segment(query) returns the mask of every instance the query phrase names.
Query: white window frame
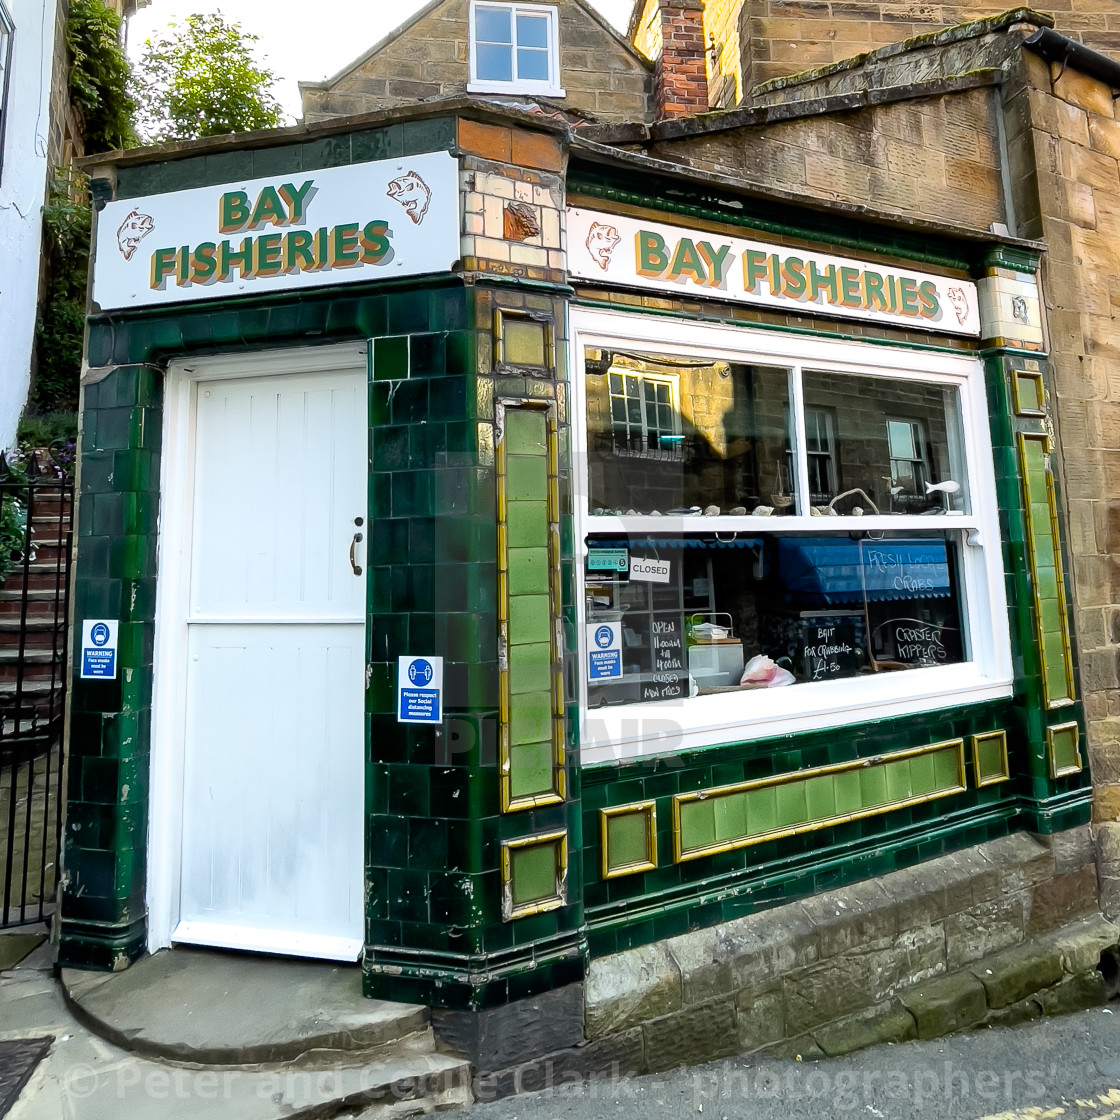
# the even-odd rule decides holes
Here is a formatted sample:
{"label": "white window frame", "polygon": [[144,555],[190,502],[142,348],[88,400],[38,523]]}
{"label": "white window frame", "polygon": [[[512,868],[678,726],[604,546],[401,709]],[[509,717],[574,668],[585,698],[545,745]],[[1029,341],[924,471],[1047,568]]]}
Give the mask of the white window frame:
{"label": "white window frame", "polygon": [[[468,26],[470,69],[467,91],[474,93],[528,93],[559,97],[566,96],[561,84],[559,40],[559,16],[557,7],[530,3],[504,2],[497,0],[471,0]],[[518,13],[548,17],[549,61],[549,79],[545,81],[514,78],[508,82],[479,78],[477,73],[476,38],[476,12],[489,9],[510,12],[513,30],[512,67],[515,72],[517,60],[516,26]]]}
{"label": "white window frame", "polygon": [[[681,416],[679,402],[679,375],[622,370],[619,375],[623,377],[630,376],[637,378],[640,386],[639,404],[642,412],[641,434],[642,446],[639,450],[615,448],[615,454],[624,457],[667,458],[678,458],[680,453],[680,446],[649,448],[649,434],[681,436]],[[669,403],[672,413],[672,428],[663,433],[656,416],[651,426],[648,405],[645,389],[647,383],[667,386],[670,399]],[[620,431],[613,416],[613,403],[617,395],[610,392],[608,383],[608,395],[612,409],[610,420],[612,435]],[[625,425],[628,435],[631,425],[628,420]],[[624,383],[622,400],[626,400]],[[612,373],[608,369],[608,379]]]}
{"label": "white window frame", "polygon": [[[921,713],[1009,697],[1013,692],[1013,668],[999,529],[997,497],[982,363],[976,357],[781,334],[606,311],[572,309],[570,354],[573,445],[576,451],[574,528],[577,547],[579,678],[581,762],[588,764],[621,761]],[[590,515],[588,491],[585,362],[586,348],[696,358],[944,384],[958,388],[970,512],[921,516],[921,529],[954,531],[960,541],[962,631],[970,660],[954,664],[809,683],[780,688],[589,709],[584,582],[588,534],[666,534],[697,531],[798,532],[819,536],[825,529],[820,519],[802,515],[774,518],[749,515],[698,518]],[[887,515],[830,517],[826,530],[904,531],[916,525],[916,519]],[[795,377],[791,411],[795,419],[795,446],[806,446],[800,377]],[[799,493],[808,494],[808,467],[798,455]]]}

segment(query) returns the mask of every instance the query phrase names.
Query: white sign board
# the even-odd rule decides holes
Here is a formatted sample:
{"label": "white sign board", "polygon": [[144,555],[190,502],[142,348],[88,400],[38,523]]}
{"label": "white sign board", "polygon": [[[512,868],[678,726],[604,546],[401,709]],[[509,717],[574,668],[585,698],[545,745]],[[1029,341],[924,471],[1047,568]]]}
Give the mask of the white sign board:
{"label": "white sign board", "polygon": [[757,305],[800,314],[824,314],[973,337],[979,336],[981,326],[976,285],[970,281],[842,257],[838,257],[613,214],[570,208],[567,212],[568,271],[572,277],[597,283],[661,291],[692,298],[699,296]]}
{"label": "white sign board", "polygon": [[656,559],[631,556],[629,573],[631,581],[665,583],[669,583],[671,571],[671,562]]}
{"label": "white sign board", "polygon": [[443,658],[434,656],[422,657],[400,656],[398,660],[398,694],[397,715],[399,723],[420,723],[437,724],[442,722],[443,666]]}
{"label": "white sign board", "polygon": [[459,256],[458,162],[448,153],[436,153],[270,177],[111,202],[98,213],[92,299],[103,310],[148,306],[358,282],[448,271]]}
{"label": "white sign board", "polygon": [[606,680],[619,679],[623,676],[622,662],[621,625],[618,621],[587,624],[587,636],[588,656],[587,679],[592,682]]}
{"label": "white sign board", "polygon": [[116,679],[118,672],[117,657],[119,624],[117,620],[85,620],[82,625],[80,672],[80,679]]}

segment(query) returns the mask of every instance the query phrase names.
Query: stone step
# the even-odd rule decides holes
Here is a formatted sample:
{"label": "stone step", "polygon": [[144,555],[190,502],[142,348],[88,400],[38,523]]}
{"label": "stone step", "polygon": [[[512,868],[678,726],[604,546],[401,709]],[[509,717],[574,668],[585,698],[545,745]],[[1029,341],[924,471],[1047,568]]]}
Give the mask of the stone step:
{"label": "stone step", "polygon": [[178,946],[146,957],[123,972],[108,974],[62,969],[63,993],[73,1013],[90,1029],[114,1045],[151,1058],[216,1066],[296,1062],[314,1054],[351,1055],[359,1064],[382,1048],[414,1036],[430,1040],[430,1011],[424,1006],[363,999],[358,966]]}

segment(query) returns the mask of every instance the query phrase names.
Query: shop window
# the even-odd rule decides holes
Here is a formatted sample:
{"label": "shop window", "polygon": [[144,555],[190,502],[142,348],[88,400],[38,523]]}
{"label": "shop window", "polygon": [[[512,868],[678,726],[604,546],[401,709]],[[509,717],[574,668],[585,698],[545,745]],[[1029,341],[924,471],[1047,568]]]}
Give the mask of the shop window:
{"label": "shop window", "polygon": [[13,52],[14,24],[7,8],[0,0],[0,172],[2,172],[4,160],[4,143],[8,113],[8,103],[9,79]]}
{"label": "shop window", "polygon": [[[848,344],[765,338],[732,328],[677,326],[590,312],[574,332],[580,376],[576,401],[576,438],[586,443],[586,500],[577,513],[582,538],[584,739],[591,760],[744,739],[847,720],[933,709],[965,696],[981,699],[1010,694],[1011,671],[982,367],[970,358],[904,354]],[[600,322],[627,336],[610,338],[590,329]]]}
{"label": "shop window", "polygon": [[563,96],[559,78],[558,16],[556,7],[529,4],[488,2],[472,0],[470,11],[470,79],[468,90],[472,92],[524,92]]}

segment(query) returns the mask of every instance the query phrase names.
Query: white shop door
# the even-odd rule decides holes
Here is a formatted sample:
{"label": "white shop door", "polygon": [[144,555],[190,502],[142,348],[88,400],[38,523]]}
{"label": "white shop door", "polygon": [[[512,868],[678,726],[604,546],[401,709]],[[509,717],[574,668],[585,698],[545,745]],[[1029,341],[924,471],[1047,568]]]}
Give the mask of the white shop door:
{"label": "white shop door", "polygon": [[364,369],[196,382],[191,557],[188,601],[183,825],[179,917],[172,941],[352,961],[363,945],[364,699],[364,634],[366,510],[366,378]]}

